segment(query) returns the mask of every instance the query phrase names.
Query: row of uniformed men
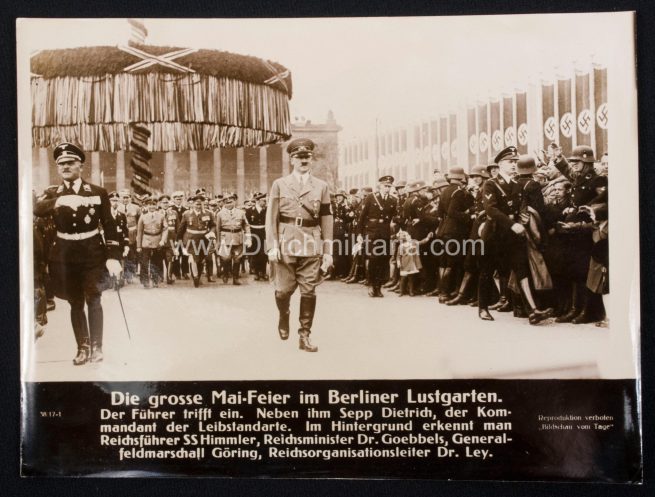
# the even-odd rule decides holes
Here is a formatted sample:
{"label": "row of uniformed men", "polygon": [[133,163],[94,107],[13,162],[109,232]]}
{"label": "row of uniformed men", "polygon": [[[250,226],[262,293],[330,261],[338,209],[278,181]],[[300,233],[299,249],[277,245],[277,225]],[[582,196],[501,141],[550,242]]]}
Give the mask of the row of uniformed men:
{"label": "row of uniformed men", "polygon": [[[381,286],[412,295],[420,293],[439,297],[439,302],[451,305],[468,303],[478,306],[481,320],[494,320],[489,310],[514,311],[516,315],[529,317],[531,324],[539,323],[555,313],[559,322],[585,323],[602,319],[603,310],[598,297],[607,291],[607,257],[602,256],[607,237],[593,243],[607,210],[607,154],[602,168],[598,167],[590,147],[582,146],[574,150],[568,161],[556,152],[538,172],[534,157],[519,156],[514,146],[501,151],[490,166],[475,166],[467,176],[462,168],[452,167],[446,177],[437,174],[431,188],[422,181],[396,183],[391,195],[393,177],[380,178],[377,193],[369,188],[337,192],[335,208],[335,275],[348,283],[367,282],[371,297],[382,297]],[[465,252],[465,240],[484,241],[484,254]],[[372,253],[371,242],[376,240],[378,247],[387,246],[382,255]],[[547,182],[540,181],[539,174],[545,168],[552,169]],[[450,245],[449,251],[438,253],[433,249]],[[596,267],[592,278],[590,266]]]}
{"label": "row of uniformed men", "polygon": [[217,273],[226,283],[231,275],[234,284],[238,285],[244,245],[256,244],[250,259],[251,268],[257,280],[266,280],[266,256],[263,249],[266,194],[257,192],[245,204],[244,208],[236,207],[236,194],[227,194],[211,200],[201,188],[185,200],[182,191],[174,192],[172,196],[162,195],[158,198],[141,198],[141,206],[134,203],[128,191],[110,193],[111,212],[120,235],[119,242],[124,260],[125,276],[129,282],[135,274],[140,263],[140,279],[145,287],[158,286],[165,278],[168,284],[174,283],[176,277],[188,279],[189,273],[196,287],[200,285],[200,277],[205,270],[208,282],[213,282],[214,260],[218,257],[221,263],[217,265]]}

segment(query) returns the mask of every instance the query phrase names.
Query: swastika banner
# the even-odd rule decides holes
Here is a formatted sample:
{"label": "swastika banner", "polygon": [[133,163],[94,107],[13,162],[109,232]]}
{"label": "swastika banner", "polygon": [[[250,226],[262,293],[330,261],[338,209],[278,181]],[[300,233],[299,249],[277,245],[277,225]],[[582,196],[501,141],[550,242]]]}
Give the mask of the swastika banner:
{"label": "swastika banner", "polygon": [[594,70],[594,85],[595,119],[596,157],[599,158],[604,153],[608,151],[608,137],[607,133],[608,125],[607,83],[607,68],[597,67]]}
{"label": "swastika banner", "polygon": [[572,114],[571,87],[572,82],[571,79],[558,79],[557,84],[559,125],[559,141],[562,151],[565,156],[569,155],[572,149],[573,137],[576,127],[576,120]]}
{"label": "swastika banner", "polygon": [[590,84],[590,73],[577,73],[575,79],[575,90],[576,100],[575,105],[576,111],[577,145],[591,145],[592,132],[594,131],[594,119],[591,113]]}
{"label": "swastika banner", "polygon": [[528,141],[529,137],[527,119],[527,92],[518,92],[516,95],[516,124],[517,146],[520,154],[528,154]]}

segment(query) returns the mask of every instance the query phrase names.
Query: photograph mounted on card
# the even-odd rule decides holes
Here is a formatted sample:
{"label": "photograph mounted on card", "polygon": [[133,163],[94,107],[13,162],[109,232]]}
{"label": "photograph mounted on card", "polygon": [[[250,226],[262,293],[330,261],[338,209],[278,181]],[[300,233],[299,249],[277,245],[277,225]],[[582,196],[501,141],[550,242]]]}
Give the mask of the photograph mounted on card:
{"label": "photograph mounted on card", "polygon": [[[151,475],[552,480],[638,483],[641,479],[637,108],[634,12],[539,15],[293,19],[17,19],[17,48],[21,309],[21,372],[23,384],[22,470],[25,475]],[[621,162],[610,173],[609,154]]]}

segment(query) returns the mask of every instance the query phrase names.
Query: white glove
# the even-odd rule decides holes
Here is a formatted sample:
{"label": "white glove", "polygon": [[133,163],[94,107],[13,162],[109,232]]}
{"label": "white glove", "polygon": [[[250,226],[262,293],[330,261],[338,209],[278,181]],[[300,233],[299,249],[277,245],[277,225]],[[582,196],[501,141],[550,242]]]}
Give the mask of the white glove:
{"label": "white glove", "polygon": [[184,246],[182,246],[182,255],[185,256],[189,256],[189,253],[186,247]]}
{"label": "white glove", "polygon": [[128,254],[130,250],[130,247],[129,246],[125,246],[123,252],[123,257],[126,257]]}
{"label": "white glove", "polygon": [[245,245],[248,249],[249,248],[252,246],[252,240],[250,236],[246,236],[245,241]]}
{"label": "white glove", "polygon": [[122,269],[121,265],[119,261],[115,259],[108,259],[106,262],[106,267],[110,275],[119,278],[122,271]]}
{"label": "white glove", "polygon": [[214,232],[210,231],[205,236],[208,240],[212,240],[216,238],[216,236]]}
{"label": "white glove", "polygon": [[268,257],[270,262],[276,262],[280,260],[281,259],[281,255],[279,249],[275,248],[273,248],[268,251]]}
{"label": "white glove", "polygon": [[357,238],[357,243],[363,243],[364,240],[363,239],[362,235],[358,235]]}
{"label": "white glove", "polygon": [[519,223],[514,223],[511,227],[512,230],[515,234],[520,235],[524,233],[525,233],[525,228]]}

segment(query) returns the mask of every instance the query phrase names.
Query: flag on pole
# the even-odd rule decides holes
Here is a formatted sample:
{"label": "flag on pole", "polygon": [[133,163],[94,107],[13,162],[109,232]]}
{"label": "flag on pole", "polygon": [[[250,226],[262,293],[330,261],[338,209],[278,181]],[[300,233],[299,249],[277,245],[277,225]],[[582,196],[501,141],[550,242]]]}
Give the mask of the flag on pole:
{"label": "flag on pole", "polygon": [[529,131],[527,121],[527,92],[516,92],[516,127],[517,147],[520,154],[528,154],[528,145]]}
{"label": "flag on pole", "polygon": [[576,122],[577,126],[577,145],[591,145],[591,135],[594,129],[594,118],[591,114],[590,83],[590,74],[587,72],[576,73],[575,80],[575,90],[576,100],[575,105],[577,116]]}
{"label": "flag on pole", "polygon": [[556,120],[555,115],[555,103],[554,94],[555,88],[553,83],[542,83],[542,94],[543,138],[544,148],[546,148],[550,143],[558,141],[559,133],[559,124]]}
{"label": "flag on pole", "polygon": [[437,120],[432,120],[430,128],[430,143],[432,159],[433,166],[433,170],[439,170],[443,172],[441,165],[441,161],[439,143],[439,124]]}
{"label": "flag on pole", "polygon": [[511,95],[503,95],[502,102],[502,110],[504,133],[504,142],[505,146],[517,146],[516,133],[516,129],[514,121],[514,103]]}
{"label": "flag on pole", "polygon": [[607,68],[598,66],[594,68],[594,93],[595,111],[596,117],[595,121],[596,157],[600,157],[604,153],[608,151],[608,110],[607,87]]}
{"label": "flag on pole", "polygon": [[557,83],[558,87],[558,104],[559,115],[560,145],[562,149],[562,153],[566,156],[570,155],[572,148],[572,138],[576,128],[576,119],[572,113],[571,90],[572,81],[570,78],[562,79],[558,79]]}
{"label": "flag on pole", "polygon": [[467,116],[468,156],[468,160],[469,168],[474,165],[478,164],[478,154],[479,150],[478,145],[478,131],[476,123],[476,107],[469,107],[467,110]]}
{"label": "flag on pole", "polygon": [[458,163],[457,126],[457,113],[451,113],[449,117],[450,135],[449,133],[450,141],[450,166],[452,167]]}
{"label": "flag on pole", "polygon": [[503,135],[503,130],[501,130],[500,115],[500,100],[492,100],[490,103],[490,123],[491,135],[492,155],[494,156],[503,149],[504,138]]}
{"label": "flag on pole", "polygon": [[491,152],[490,149],[490,144],[488,118],[488,103],[483,104],[478,104],[477,108],[478,116],[478,146],[479,150],[478,161],[479,164],[488,164],[491,162],[490,157]]}
{"label": "flag on pole", "polygon": [[448,116],[440,116],[440,137],[439,144],[440,142],[441,163],[442,165],[441,170],[445,172],[448,170],[450,162],[450,147],[448,139]]}

